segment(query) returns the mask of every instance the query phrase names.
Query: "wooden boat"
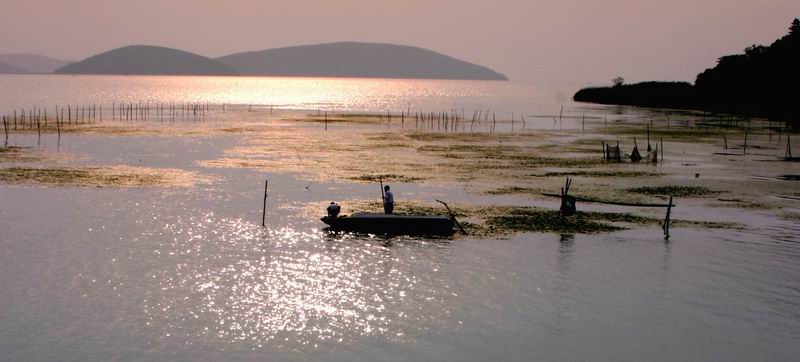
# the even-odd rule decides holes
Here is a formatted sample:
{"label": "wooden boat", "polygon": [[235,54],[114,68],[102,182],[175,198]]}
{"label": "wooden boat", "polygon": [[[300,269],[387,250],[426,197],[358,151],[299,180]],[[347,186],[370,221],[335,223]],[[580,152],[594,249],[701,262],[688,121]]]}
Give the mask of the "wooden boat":
{"label": "wooden boat", "polygon": [[334,218],[327,216],[320,219],[325,223],[328,224],[331,231],[341,231],[385,235],[383,234],[398,235],[453,235],[455,219],[445,216],[407,215],[371,213],[355,213],[349,216],[342,216]]}

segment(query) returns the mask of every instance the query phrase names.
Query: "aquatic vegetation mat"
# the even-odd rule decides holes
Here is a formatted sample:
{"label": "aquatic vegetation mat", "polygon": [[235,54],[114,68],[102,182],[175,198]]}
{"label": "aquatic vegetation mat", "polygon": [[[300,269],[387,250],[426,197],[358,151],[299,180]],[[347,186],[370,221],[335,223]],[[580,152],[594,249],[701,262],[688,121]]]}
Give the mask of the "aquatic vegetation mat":
{"label": "aquatic vegetation mat", "polygon": [[609,178],[625,178],[648,177],[657,177],[663,175],[663,174],[655,172],[639,171],[609,170],[578,170],[574,171],[547,172],[543,174],[532,174],[533,177],[571,177],[575,176],[584,177],[595,177],[600,178],[604,177]]}
{"label": "aquatic vegetation mat", "polygon": [[[412,116],[404,121],[395,113],[389,123],[386,114],[345,114],[328,112],[328,127],[318,122],[325,119],[323,113],[270,116],[257,112],[228,112],[200,121],[158,121],[106,122],[63,127],[62,132],[86,132],[102,136],[145,135],[223,137],[237,141],[218,155],[196,161],[201,166],[219,168],[244,168],[291,174],[306,183],[321,181],[376,183],[381,178],[388,183],[412,183],[461,188],[467,193],[490,199],[492,195],[523,195],[532,199],[543,199],[542,193],[557,193],[566,177],[579,178],[574,194],[595,200],[636,203],[662,203],[667,196],[701,198],[718,194],[737,195],[743,202],[707,199],[707,207],[765,208],[752,203],[760,202],[765,192],[785,193],[793,187],[791,181],[766,188],[753,187],[761,180],[744,179],[740,182],[736,177],[754,172],[738,172],[753,165],[741,163],[742,158],[730,159],[712,155],[722,147],[721,133],[703,128],[687,128],[683,121],[672,120],[671,128],[666,128],[665,120],[656,121],[651,132],[651,144],[663,137],[666,147],[665,162],[654,165],[605,162],[600,153],[601,142],[614,142],[619,139],[624,150],[630,150],[636,136],[641,150],[646,148],[645,119],[609,122],[609,127],[561,129],[518,129],[514,132],[487,132],[484,124],[477,122],[474,132],[470,130],[471,122],[460,123],[460,129],[438,129],[419,123],[419,129]],[[797,173],[776,162],[758,164],[758,174],[786,175],[790,181]],[[20,153],[32,156],[38,152],[11,150],[0,153],[0,161],[20,161]],[[769,134],[750,134],[748,145],[765,147],[770,143]],[[729,132],[728,144],[738,143],[740,134]],[[687,181],[687,177],[698,175],[701,170],[703,179]],[[513,224],[512,218],[501,221]]]}
{"label": "aquatic vegetation mat", "polygon": [[[598,152],[602,138],[594,129],[587,134],[574,130],[533,130],[516,133],[448,132],[401,128],[396,120],[391,124],[328,125],[327,129],[315,123],[303,123],[295,121],[266,122],[264,131],[246,133],[238,145],[228,149],[218,158],[198,161],[202,166],[224,168],[251,168],[274,172],[286,172],[308,181],[346,181],[364,183],[378,182],[378,175],[384,175],[385,182],[436,185],[461,185],[466,192],[487,195],[521,195],[541,199],[544,192],[557,193],[563,183],[563,177],[581,177],[576,194],[600,201],[635,203],[661,203],[664,197],[704,197],[721,193],[701,186],[712,187],[707,183],[698,185],[684,184],[661,186],[664,182],[661,178],[685,174],[687,169],[696,166],[714,145],[681,143],[664,135],[668,151],[679,143],[683,146],[679,155],[667,153],[667,161],[658,165],[620,164],[606,162]],[[701,164],[713,166],[702,174],[711,178],[725,171],[718,167],[728,160],[714,160]],[[706,130],[669,128],[671,133],[704,135]],[[599,132],[611,132],[611,128],[622,130],[626,127],[640,131],[645,128],[636,125],[612,127]],[[643,150],[647,145],[643,136],[638,143]],[[370,119],[368,115],[357,115],[352,119]],[[727,191],[729,186],[718,186]]]}
{"label": "aquatic vegetation mat", "polygon": [[485,192],[486,194],[493,195],[502,195],[525,194],[540,194],[543,190],[525,187],[513,186],[505,187],[490,190]]}
{"label": "aquatic vegetation mat", "polygon": [[696,197],[707,196],[721,193],[721,191],[715,191],[704,187],[696,186],[646,186],[644,187],[639,187],[626,189],[630,192],[648,195],[650,195],[684,197]]}
{"label": "aquatic vegetation mat", "polygon": [[[673,120],[669,128],[664,121],[654,124],[654,128],[650,130],[650,140],[652,145],[662,138],[669,141],[679,140],[686,142],[707,142],[709,138],[718,138],[720,133],[716,130],[713,131],[707,128],[691,127],[686,127],[683,122],[677,122]],[[633,137],[636,137],[640,148],[646,149],[647,143],[646,139],[647,131],[647,124],[635,125],[627,124],[597,128],[595,131],[610,136],[609,140],[620,140],[622,148],[633,149]]]}
{"label": "aquatic vegetation mat", "polygon": [[[663,219],[637,215],[632,213],[602,212],[586,212],[580,211],[569,217],[561,217],[558,210],[525,206],[495,205],[450,205],[452,211],[462,224],[471,237],[489,238],[521,232],[535,232],[577,234],[585,234],[608,233],[627,229],[634,226],[661,226]],[[396,204],[395,214],[444,215],[448,214],[443,206],[410,201]],[[670,224],[674,227],[687,227],[719,229],[740,228],[742,226],[734,223],[695,221],[689,220],[672,220]],[[382,212],[382,206],[380,202],[358,200],[357,201],[341,203],[344,210],[350,213],[355,211]],[[309,210],[323,210],[323,204],[309,205]]]}
{"label": "aquatic vegetation mat", "polygon": [[570,217],[559,218],[559,212],[554,210],[532,209],[526,209],[519,213],[508,215],[491,216],[487,217],[485,226],[489,232],[498,232],[503,233],[511,231],[518,232],[556,232],[572,234],[579,233],[594,233],[611,232],[626,229],[622,227],[605,223],[599,222],[587,217],[586,213],[577,213]]}
{"label": "aquatic vegetation mat", "polygon": [[16,160],[20,158],[25,154],[24,149],[17,147],[0,147],[0,161],[12,161]]}
{"label": "aquatic vegetation mat", "polygon": [[[571,193],[571,195],[578,198],[578,203],[636,204],[666,204],[661,198],[652,195],[636,194],[632,194],[623,190],[608,188],[591,188],[583,187],[579,194]],[[483,191],[487,195],[525,195],[531,198],[552,197],[559,195],[555,192],[561,185],[556,184],[550,188],[535,188],[531,187],[509,186]]]}
{"label": "aquatic vegetation mat", "polygon": [[313,181],[335,181],[348,180],[360,182],[378,181],[370,176],[378,174],[401,175],[394,182],[418,182],[422,183],[465,182],[475,185],[492,184],[499,180],[517,180],[545,167],[577,168],[604,164],[602,158],[596,155],[585,157],[581,154],[564,154],[556,147],[544,147],[558,141],[560,137],[575,137],[542,131],[506,133],[433,131],[413,128],[413,121],[406,120],[407,128],[401,128],[399,118],[393,115],[393,120],[382,132],[379,128],[388,123],[362,124],[363,120],[376,120],[375,115],[336,115],[340,118],[358,120],[357,125],[339,125],[331,124],[326,127],[316,124],[318,119],[302,124],[303,118],[268,123],[262,131],[247,133],[241,144],[227,150],[217,159],[197,161],[202,166],[228,168],[253,168],[277,172],[288,172]]}
{"label": "aquatic vegetation mat", "polygon": [[193,173],[174,169],[160,169],[120,166],[112,167],[66,167],[44,168],[18,167],[0,168],[0,183],[13,184],[34,184],[58,186],[112,187],[161,187],[190,186],[197,178]]}
{"label": "aquatic vegetation mat", "polygon": [[7,147],[0,147],[0,163],[29,163],[49,161],[56,162],[76,159],[80,157],[73,154],[61,152],[56,153],[47,151],[46,149],[42,149],[31,147],[24,147],[11,146]]}
{"label": "aquatic vegetation mat", "polygon": [[350,180],[362,182],[367,183],[373,183],[382,181],[385,182],[414,183],[424,180],[424,179],[420,177],[415,177],[403,175],[393,174],[380,174],[378,175],[362,175],[350,178]]}
{"label": "aquatic vegetation mat", "polygon": [[774,206],[763,202],[759,202],[750,200],[745,200],[738,198],[730,198],[732,199],[724,198],[718,198],[715,200],[720,202],[716,204],[712,204],[712,206],[725,207],[733,207],[747,209],[768,209]]}
{"label": "aquatic vegetation mat", "polygon": [[37,161],[41,160],[45,158],[42,154],[36,152],[29,148],[19,147],[0,147],[0,162],[30,162]]}

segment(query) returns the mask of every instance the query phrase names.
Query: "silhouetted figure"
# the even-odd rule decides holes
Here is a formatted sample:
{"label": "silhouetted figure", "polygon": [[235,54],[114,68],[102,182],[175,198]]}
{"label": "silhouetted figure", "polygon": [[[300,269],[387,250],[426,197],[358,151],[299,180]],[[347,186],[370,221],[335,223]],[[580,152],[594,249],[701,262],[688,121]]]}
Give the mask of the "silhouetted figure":
{"label": "silhouetted figure", "polygon": [[393,213],[394,205],[394,199],[393,194],[390,190],[390,186],[386,185],[384,188],[385,192],[384,201],[384,208],[385,214],[391,214]]}
{"label": "silhouetted figure", "polygon": [[331,218],[336,218],[340,212],[340,206],[334,202],[331,202],[327,209],[328,216]]}

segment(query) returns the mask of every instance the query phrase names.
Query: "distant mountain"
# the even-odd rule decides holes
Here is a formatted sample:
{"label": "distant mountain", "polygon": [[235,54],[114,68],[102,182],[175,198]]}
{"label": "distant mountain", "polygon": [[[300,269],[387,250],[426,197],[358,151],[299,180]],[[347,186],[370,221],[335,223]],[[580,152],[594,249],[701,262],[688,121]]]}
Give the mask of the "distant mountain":
{"label": "distant mountain", "polygon": [[23,69],[30,73],[53,73],[56,69],[72,62],[53,58],[36,54],[0,54],[0,62],[19,68]]}
{"label": "distant mountain", "polygon": [[504,75],[482,66],[470,63],[428,50],[416,47],[374,43],[342,42],[335,43],[288,47],[252,52],[237,53],[216,59],[221,62],[228,65],[244,75],[285,76],[356,77],[443,79],[488,80],[509,80]]}
{"label": "distant mountain", "polygon": [[119,48],[93,56],[78,62],[66,65],[56,70],[55,73],[62,74],[107,74],[130,75],[237,75],[236,70],[215,60],[195,54],[175,49],[161,47],[141,45],[137,45]]}
{"label": "distant mountain", "polygon": [[2,62],[0,62],[0,74],[26,74],[30,73],[30,72],[24,69]]}
{"label": "distant mountain", "polygon": [[132,75],[233,75],[290,76],[351,77],[402,78],[487,80],[509,80],[505,76],[488,68],[456,59],[439,53],[416,47],[371,43],[343,42],[272,49],[263,51],[238,53],[214,59],[175,49],[141,45],[122,47],[90,57],[81,61],[64,65],[54,71],[59,74],[109,74]]}

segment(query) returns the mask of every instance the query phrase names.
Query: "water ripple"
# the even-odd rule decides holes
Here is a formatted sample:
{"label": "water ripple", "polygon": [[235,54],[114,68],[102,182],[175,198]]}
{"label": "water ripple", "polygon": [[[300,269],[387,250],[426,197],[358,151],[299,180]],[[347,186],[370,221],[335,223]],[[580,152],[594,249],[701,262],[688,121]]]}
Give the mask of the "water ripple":
{"label": "water ripple", "polygon": [[[197,337],[214,338],[227,342],[248,341],[258,344],[274,341],[305,345],[325,341],[340,342],[368,336],[381,335],[400,340],[406,334],[405,327],[426,319],[435,320],[435,314],[448,311],[434,304],[446,305],[447,285],[420,275],[436,275],[437,266],[429,263],[414,263],[414,259],[402,260],[394,249],[387,248],[382,241],[359,238],[347,235],[333,239],[316,230],[305,232],[288,227],[265,229],[238,219],[218,219],[210,213],[199,217],[193,217],[164,225],[163,230],[152,233],[166,236],[170,243],[161,243],[156,253],[161,257],[170,257],[176,260],[174,267],[163,268],[151,275],[158,287],[144,302],[143,309],[150,323],[165,326],[164,336],[183,335],[194,341]],[[420,274],[418,268],[431,268]],[[411,317],[415,323],[402,323]]]}

